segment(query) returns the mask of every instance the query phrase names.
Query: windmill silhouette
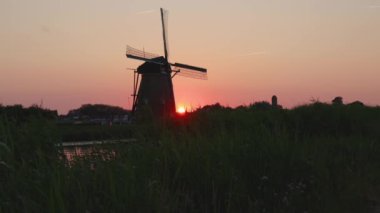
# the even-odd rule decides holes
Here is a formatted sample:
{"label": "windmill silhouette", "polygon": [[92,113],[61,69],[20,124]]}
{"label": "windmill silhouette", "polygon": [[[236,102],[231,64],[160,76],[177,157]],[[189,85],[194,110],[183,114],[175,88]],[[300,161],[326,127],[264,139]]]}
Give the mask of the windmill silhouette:
{"label": "windmill silhouette", "polygon": [[[133,98],[132,114],[134,114],[142,109],[147,107],[157,116],[167,116],[175,113],[175,102],[173,88],[172,78],[178,74],[179,75],[192,78],[203,79],[207,79],[207,70],[204,68],[193,66],[181,63],[170,63],[168,57],[167,25],[167,11],[161,8],[160,7],[162,27],[164,48],[164,56],[161,56],[143,51],[127,46],[126,56],[128,58],[146,61],[135,70],[134,69]],[[139,81],[141,74],[141,82]]]}

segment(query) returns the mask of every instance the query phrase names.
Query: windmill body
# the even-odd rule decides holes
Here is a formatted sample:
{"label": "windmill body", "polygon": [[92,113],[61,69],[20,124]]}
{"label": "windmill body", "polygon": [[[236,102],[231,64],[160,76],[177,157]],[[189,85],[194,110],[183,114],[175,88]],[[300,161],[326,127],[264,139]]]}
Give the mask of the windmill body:
{"label": "windmill body", "polygon": [[[163,116],[170,115],[175,112],[175,101],[174,97],[172,79],[171,74],[167,72],[168,68],[164,65],[159,64],[150,62],[146,62],[137,68],[137,72],[142,76],[137,95],[137,99],[135,104],[134,111],[138,111],[147,108],[152,111],[153,115]],[[152,60],[164,62],[166,61],[163,57],[159,57]]]}
{"label": "windmill body", "polygon": [[[143,51],[127,46],[127,51],[126,56],[128,58],[145,61],[134,73],[134,86],[132,114],[134,114],[139,111],[149,110],[156,116],[168,116],[175,113],[175,103],[172,79],[177,74],[183,76],[202,79],[206,79],[207,69],[202,68],[180,63],[171,63],[168,61],[167,36],[165,18],[163,17],[167,17],[167,12],[161,8],[161,16],[163,32],[164,48],[164,56],[161,56]],[[175,68],[172,71],[172,66]],[[141,75],[141,82],[139,81]]]}

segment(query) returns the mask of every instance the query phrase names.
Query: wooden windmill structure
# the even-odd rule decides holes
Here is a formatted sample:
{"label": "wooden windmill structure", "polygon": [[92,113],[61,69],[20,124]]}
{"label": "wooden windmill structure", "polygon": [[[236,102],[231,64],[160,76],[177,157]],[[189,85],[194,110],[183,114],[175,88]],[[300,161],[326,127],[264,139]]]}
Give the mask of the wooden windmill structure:
{"label": "wooden windmill structure", "polygon": [[169,62],[168,55],[167,26],[167,11],[161,8],[160,10],[161,15],[164,49],[164,56],[161,56],[143,51],[127,46],[126,56],[128,58],[145,61],[145,62],[134,71],[133,98],[132,114],[144,108],[148,108],[157,116],[167,116],[175,113],[175,102],[173,89],[172,78],[178,74],[183,76],[200,79],[207,79],[207,70],[204,68],[193,66],[181,63],[173,63]]}

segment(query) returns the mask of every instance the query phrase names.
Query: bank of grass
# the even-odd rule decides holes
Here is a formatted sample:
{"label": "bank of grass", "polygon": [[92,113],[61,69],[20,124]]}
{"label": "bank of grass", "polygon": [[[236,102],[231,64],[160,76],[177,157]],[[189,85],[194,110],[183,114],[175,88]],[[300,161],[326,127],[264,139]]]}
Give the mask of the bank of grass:
{"label": "bank of grass", "polygon": [[112,140],[123,139],[132,137],[132,133],[133,127],[128,124],[104,125],[86,125],[84,124],[82,125],[61,124],[57,126],[60,140],[73,142],[74,141],[80,141],[103,140]]}
{"label": "bank of grass", "polygon": [[117,151],[113,160],[103,160],[101,156],[95,155],[78,159],[69,167],[66,162],[60,159],[59,150],[54,146],[55,142],[61,140],[59,132],[54,124],[44,119],[31,118],[29,122],[19,123],[2,116],[0,124],[0,212],[219,212],[371,212],[374,207],[380,204],[380,109],[373,107],[351,106],[334,106],[318,103],[289,110],[283,110],[250,106],[231,109],[217,105],[201,109],[185,117],[164,121],[148,122],[148,119],[131,127],[138,142],[126,145],[122,144],[109,148]]}

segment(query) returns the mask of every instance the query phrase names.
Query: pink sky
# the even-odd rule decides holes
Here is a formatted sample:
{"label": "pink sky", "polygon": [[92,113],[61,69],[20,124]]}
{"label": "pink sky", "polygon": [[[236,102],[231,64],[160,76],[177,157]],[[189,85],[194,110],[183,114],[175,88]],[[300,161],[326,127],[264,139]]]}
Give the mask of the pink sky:
{"label": "pink sky", "polygon": [[380,0],[292,0],[279,2],[274,0],[248,1],[202,1],[198,0],[182,2],[171,0],[128,0],[111,0],[56,1],[50,0],[23,1],[1,0],[0,5],[0,104],[22,104],[26,106],[43,103],[44,108],[58,109],[61,114],[87,103],[101,103],[130,108],[133,73],[125,68],[136,68],[141,62],[125,59],[125,48],[127,44],[154,53],[163,54],[159,8],[163,7],[169,10],[169,36],[170,60],[208,68],[208,81],[176,77],[174,81],[176,104],[196,107],[219,102],[224,105],[235,106],[263,100],[269,101],[272,95],[278,95],[280,104],[288,107],[308,103],[312,99],[329,102],[336,96],[342,96],[345,102],[360,100],[369,105],[380,105]]}

